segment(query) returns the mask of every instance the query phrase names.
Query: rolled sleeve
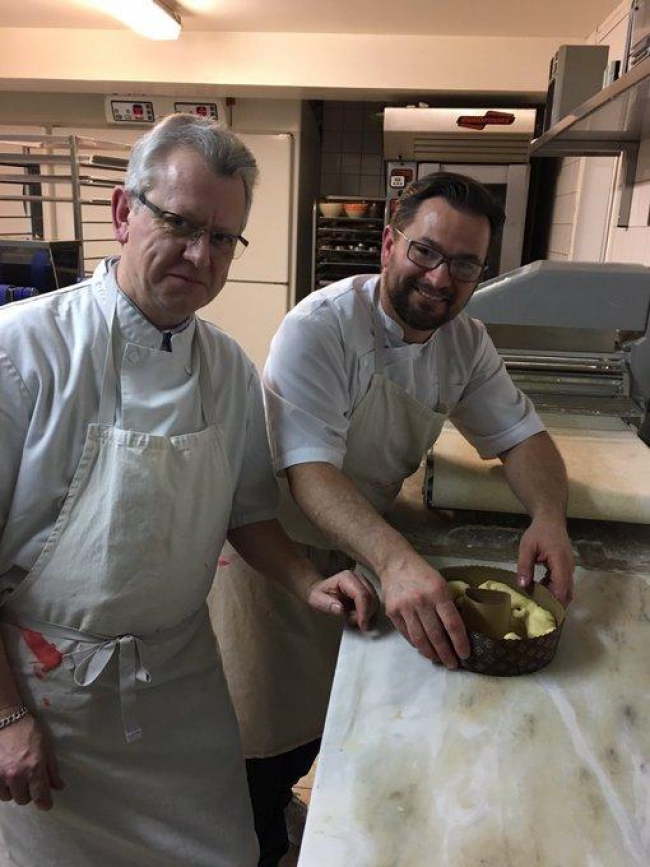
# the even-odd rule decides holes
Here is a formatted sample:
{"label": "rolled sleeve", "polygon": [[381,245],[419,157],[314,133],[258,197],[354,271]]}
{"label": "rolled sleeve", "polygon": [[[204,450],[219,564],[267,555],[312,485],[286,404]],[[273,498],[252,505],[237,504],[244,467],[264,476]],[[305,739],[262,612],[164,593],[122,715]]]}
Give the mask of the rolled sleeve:
{"label": "rolled sleeve", "polygon": [[458,430],[476,448],[482,459],[491,459],[545,429],[530,400],[516,387],[506,369],[503,361],[482,327],[480,343],[471,377],[459,401],[449,417]]}
{"label": "rolled sleeve", "polygon": [[241,467],[233,499],[229,528],[233,529],[248,524],[275,518],[278,504],[278,486],[273,474],[267,436],[261,385],[256,371],[252,370],[248,385],[247,404],[247,411]]}
{"label": "rolled sleeve", "polygon": [[349,423],[348,418],[350,401],[348,379],[345,368],[343,347],[337,323],[328,317],[326,310],[308,315],[288,315],[273,341],[264,374],[265,396],[270,443],[274,470],[280,475],[291,465],[313,462],[326,462],[340,468],[344,460]]}

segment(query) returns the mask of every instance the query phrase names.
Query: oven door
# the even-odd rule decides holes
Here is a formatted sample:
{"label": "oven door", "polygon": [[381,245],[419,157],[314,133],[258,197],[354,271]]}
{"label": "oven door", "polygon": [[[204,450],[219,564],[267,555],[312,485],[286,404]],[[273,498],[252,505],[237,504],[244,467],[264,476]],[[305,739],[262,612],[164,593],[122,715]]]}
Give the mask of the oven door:
{"label": "oven door", "polygon": [[514,269],[521,265],[529,183],[529,164],[488,165],[420,162],[417,167],[417,175],[418,179],[432,172],[440,171],[451,172],[465,175],[484,184],[504,208],[506,213],[506,221],[502,231],[497,237],[493,237],[485,280]]}

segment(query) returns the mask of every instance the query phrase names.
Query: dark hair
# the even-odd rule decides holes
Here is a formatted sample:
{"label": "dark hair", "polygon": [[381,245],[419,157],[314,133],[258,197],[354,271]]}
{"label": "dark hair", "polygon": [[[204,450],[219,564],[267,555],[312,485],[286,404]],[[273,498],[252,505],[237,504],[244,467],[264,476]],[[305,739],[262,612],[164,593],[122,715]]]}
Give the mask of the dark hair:
{"label": "dark hair", "polygon": [[505,220],[505,211],[484,185],[464,175],[444,172],[435,172],[414,181],[407,186],[399,200],[399,204],[390,223],[394,227],[403,231],[415,218],[417,211],[423,202],[435,197],[441,197],[457,210],[487,217],[493,237],[501,228]]}

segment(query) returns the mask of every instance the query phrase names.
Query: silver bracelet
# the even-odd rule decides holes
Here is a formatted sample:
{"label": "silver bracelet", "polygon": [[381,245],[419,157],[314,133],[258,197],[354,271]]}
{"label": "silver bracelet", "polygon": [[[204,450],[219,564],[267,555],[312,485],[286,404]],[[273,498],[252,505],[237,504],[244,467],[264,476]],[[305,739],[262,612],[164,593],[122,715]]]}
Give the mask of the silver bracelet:
{"label": "silver bracelet", "polygon": [[24,717],[30,712],[27,706],[23,706],[18,710],[11,714],[3,718],[0,718],[0,731],[18,721]]}

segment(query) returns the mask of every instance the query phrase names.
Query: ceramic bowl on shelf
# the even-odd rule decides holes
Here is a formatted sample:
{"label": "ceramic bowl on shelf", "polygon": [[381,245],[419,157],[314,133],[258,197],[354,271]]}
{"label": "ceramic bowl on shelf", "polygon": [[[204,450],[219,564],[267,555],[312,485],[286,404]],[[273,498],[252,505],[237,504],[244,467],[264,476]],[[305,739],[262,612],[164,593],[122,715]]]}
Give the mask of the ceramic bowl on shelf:
{"label": "ceramic bowl on shelf", "polygon": [[361,218],[366,215],[368,208],[368,204],[364,202],[349,202],[342,205],[346,215],[350,218]]}
{"label": "ceramic bowl on shelf", "polygon": [[340,216],[343,212],[343,204],[339,202],[319,202],[318,207],[321,215],[327,218],[335,218]]}

